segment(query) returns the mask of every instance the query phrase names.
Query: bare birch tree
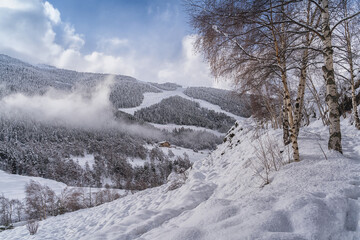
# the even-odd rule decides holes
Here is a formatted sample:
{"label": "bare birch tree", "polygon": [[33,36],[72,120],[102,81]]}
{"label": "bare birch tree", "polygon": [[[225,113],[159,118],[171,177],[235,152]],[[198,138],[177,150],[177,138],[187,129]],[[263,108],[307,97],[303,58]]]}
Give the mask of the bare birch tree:
{"label": "bare birch tree", "polygon": [[[356,61],[360,57],[354,49],[354,45],[360,45],[359,33],[360,34],[359,26],[360,28],[360,23],[358,19],[352,21],[346,20],[340,25],[336,32],[336,39],[340,46],[338,46],[339,53],[337,54],[337,58],[339,58],[339,62],[337,64],[341,69],[345,70],[345,74],[339,73],[337,75],[345,80],[350,87],[351,93],[352,111],[354,120],[354,124],[356,128],[360,130],[360,121],[357,108],[356,93],[356,74],[359,70],[358,71],[359,66],[357,66]],[[354,1],[348,0],[344,0],[342,3],[342,17],[347,18],[351,13],[351,7],[355,5]]]}
{"label": "bare birch tree", "polygon": [[[329,9],[330,3],[334,5],[336,1],[322,0],[310,0],[313,7],[319,9],[321,16],[321,21],[320,25],[321,29],[315,28],[307,23],[303,22],[302,19],[294,18],[290,16],[286,15],[291,22],[300,26],[306,31],[309,31],[314,33],[321,39],[323,47],[322,51],[324,58],[323,75],[326,82],[326,100],[329,111],[328,121],[329,119],[329,132],[330,134],[328,144],[328,148],[342,153],[342,151],[340,121],[339,102],[339,98],[336,81],[335,82],[334,63],[334,49],[332,41],[333,33],[336,28],[345,21],[349,21],[353,18],[360,14],[360,12],[356,12],[349,16],[340,19],[336,17],[331,18],[331,12]],[[344,0],[338,0],[336,5],[331,8],[336,10]]]}
{"label": "bare birch tree", "polygon": [[281,82],[283,101],[283,121],[284,139],[285,145],[287,142],[287,129],[290,129],[290,139],[293,150],[293,158],[295,162],[300,160],[293,109],[290,92],[288,76],[288,72],[290,68],[288,60],[291,54],[288,50],[292,44],[296,41],[295,35],[288,30],[290,26],[286,20],[285,15],[290,13],[290,4],[294,1],[279,0],[267,1],[263,0],[257,1],[248,1],[244,0],[234,1],[229,0],[225,1],[207,0],[205,1],[189,1],[189,11],[192,18],[192,24],[199,33],[199,37],[197,43],[197,48],[203,52],[210,63],[212,71],[215,76],[229,76],[233,78],[246,89],[251,90],[252,88],[263,89],[270,79],[276,78]]}

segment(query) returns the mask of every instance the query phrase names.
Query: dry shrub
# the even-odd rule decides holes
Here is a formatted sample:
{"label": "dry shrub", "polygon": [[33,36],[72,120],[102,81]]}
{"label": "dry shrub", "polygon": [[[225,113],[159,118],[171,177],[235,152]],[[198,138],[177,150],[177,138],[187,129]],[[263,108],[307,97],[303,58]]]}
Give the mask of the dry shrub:
{"label": "dry shrub", "polygon": [[270,183],[269,174],[273,171],[278,171],[285,163],[278,142],[267,133],[266,136],[257,138],[255,147],[255,161],[251,162],[255,170],[255,174],[260,177],[263,181],[262,186],[266,185]]}
{"label": "dry shrub", "polygon": [[38,221],[37,221],[33,219],[29,220],[28,220],[26,225],[28,230],[30,234],[31,235],[32,235],[36,234],[38,229],[39,225]]}

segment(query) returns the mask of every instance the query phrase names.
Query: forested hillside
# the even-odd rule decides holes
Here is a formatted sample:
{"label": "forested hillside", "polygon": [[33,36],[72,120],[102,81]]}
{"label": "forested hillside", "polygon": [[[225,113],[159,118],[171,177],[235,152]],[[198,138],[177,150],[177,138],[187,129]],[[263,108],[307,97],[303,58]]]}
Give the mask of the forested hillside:
{"label": "forested hillside", "polygon": [[32,95],[43,94],[51,87],[58,90],[69,91],[73,90],[75,88],[79,88],[90,91],[90,89],[111,76],[114,82],[111,89],[110,100],[115,108],[126,107],[134,107],[140,105],[143,99],[143,93],[148,92],[160,92],[160,90],[147,83],[139,81],[129,76],[103,74],[95,73],[86,73],[54,68],[55,67],[34,66],[8,56],[0,54],[0,97],[14,93],[20,92]]}
{"label": "forested hillside", "polygon": [[236,120],[222,113],[218,113],[212,110],[205,109],[200,107],[199,103],[195,102],[182,98],[178,96],[174,96],[163,100],[159,103],[143,109],[136,111],[134,114],[135,117],[142,120],[161,124],[174,123],[180,125],[191,125],[203,127],[210,129],[217,130],[224,133],[228,131],[235,121]]}
{"label": "forested hillside", "polygon": [[[165,99],[158,104],[140,110],[133,116],[117,110],[119,108],[127,108],[139,106],[144,98],[144,93],[158,93],[177,90],[182,86],[172,83],[148,83],[139,81],[131,77],[118,75],[112,76],[106,74],[86,73],[60,69],[45,65],[31,65],[5,55],[0,55],[0,92],[1,100],[0,113],[0,169],[9,173],[32,176],[38,176],[63,182],[71,186],[95,186],[100,187],[106,184],[118,188],[141,189],[162,184],[173,170],[189,167],[189,159],[183,155],[169,156],[156,147],[160,141],[167,141],[176,146],[194,150],[215,149],[222,139],[209,132],[184,128],[183,125],[194,125],[226,133],[236,120],[226,115],[200,107],[198,103],[177,96]],[[163,123],[175,123],[180,127],[170,130],[159,130],[146,122]],[[75,160],[90,155],[94,162],[85,164]],[[224,94],[228,91],[219,91],[218,96],[222,103],[230,103]],[[135,159],[139,165],[132,164],[133,159]]]}
{"label": "forested hillside", "polygon": [[184,94],[190,97],[197,99],[201,99],[220,106],[224,110],[232,113],[239,116],[245,117],[249,117],[251,115],[250,100],[248,95],[241,96],[235,92],[227,91],[228,90],[219,89],[204,87],[190,87],[184,90]]}
{"label": "forested hillside", "polygon": [[[167,177],[176,166],[189,166],[189,159],[169,157],[155,147],[157,142],[166,140],[176,145],[194,149],[214,149],[222,140],[211,133],[181,129],[175,130],[171,133],[148,126],[149,135],[136,134],[127,132],[116,127],[100,129],[77,128],[68,126],[35,122],[28,119],[17,120],[0,117],[0,169],[15,174],[43,177],[60,181],[72,186],[103,186],[107,183],[118,188],[131,188],[140,189],[161,184],[165,181]],[[86,153],[94,156],[94,164],[83,167],[73,160],[74,156],[81,157]],[[129,163],[132,158],[143,159],[143,167],[134,167]],[[146,148],[147,143],[154,145],[150,149]],[[107,177],[111,181],[104,181]],[[150,165],[152,169],[150,173]]]}

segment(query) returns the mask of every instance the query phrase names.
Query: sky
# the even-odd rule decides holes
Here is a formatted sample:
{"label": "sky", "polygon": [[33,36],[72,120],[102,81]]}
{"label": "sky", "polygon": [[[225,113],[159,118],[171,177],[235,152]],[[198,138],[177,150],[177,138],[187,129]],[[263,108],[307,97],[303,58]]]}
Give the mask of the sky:
{"label": "sky", "polygon": [[196,34],[188,23],[188,18],[182,0],[47,0],[0,0],[0,53],[6,54],[34,64],[46,64],[62,68],[81,71],[120,74],[132,76],[141,80],[161,83],[166,82],[175,82],[185,86],[200,86],[219,87],[223,88],[225,84],[218,82],[211,76],[208,63],[204,61],[202,55],[194,50],[193,44]]}

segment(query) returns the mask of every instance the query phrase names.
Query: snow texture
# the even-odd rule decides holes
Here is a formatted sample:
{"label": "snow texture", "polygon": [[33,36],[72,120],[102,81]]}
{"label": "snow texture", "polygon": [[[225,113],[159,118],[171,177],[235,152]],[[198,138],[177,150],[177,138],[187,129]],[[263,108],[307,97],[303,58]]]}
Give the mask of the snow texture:
{"label": "snow texture", "polygon": [[31,237],[24,226],[0,233],[0,239],[104,239],[142,239],[172,240],[265,239],[269,240],[290,239],[316,239],[349,240],[360,239],[360,158],[359,145],[360,133],[346,120],[342,122],[343,147],[344,155],[327,150],[327,129],[317,122],[301,130],[299,142],[301,162],[283,165],[279,171],[270,173],[270,184],[260,187],[263,181],[254,173],[255,147],[260,139],[270,138],[275,142],[279,141],[285,160],[289,150],[281,145],[281,131],[257,129],[249,118],[240,122],[228,135],[227,141],[205,159],[195,162],[192,168],[186,173],[187,177],[185,184],[174,190],[169,187],[171,183],[155,188],[148,189],[112,202],[90,209],[85,209],[59,216],[40,222],[38,233]]}

